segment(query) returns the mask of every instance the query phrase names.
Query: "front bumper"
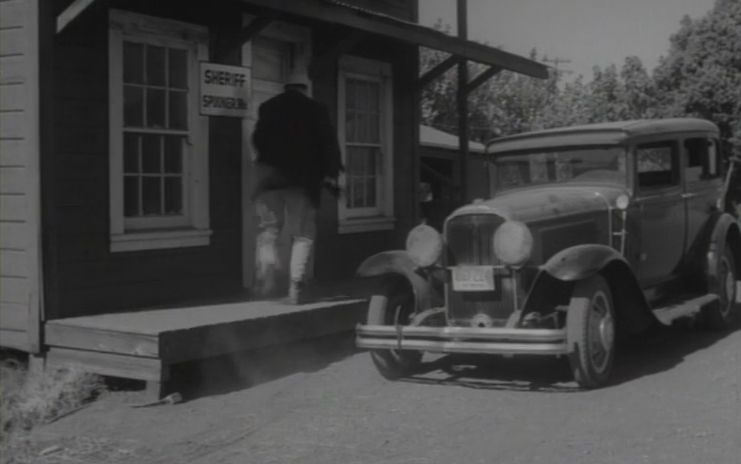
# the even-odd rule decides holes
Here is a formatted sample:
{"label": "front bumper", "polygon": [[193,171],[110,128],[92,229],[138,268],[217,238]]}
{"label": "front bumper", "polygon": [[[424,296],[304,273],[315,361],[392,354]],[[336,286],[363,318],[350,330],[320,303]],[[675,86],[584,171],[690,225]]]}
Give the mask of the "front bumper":
{"label": "front bumper", "polygon": [[414,350],[447,353],[519,354],[548,355],[560,355],[568,353],[565,330],[561,329],[474,328],[460,327],[397,326],[378,325],[358,325],[356,329],[356,343],[359,348],[371,349]]}

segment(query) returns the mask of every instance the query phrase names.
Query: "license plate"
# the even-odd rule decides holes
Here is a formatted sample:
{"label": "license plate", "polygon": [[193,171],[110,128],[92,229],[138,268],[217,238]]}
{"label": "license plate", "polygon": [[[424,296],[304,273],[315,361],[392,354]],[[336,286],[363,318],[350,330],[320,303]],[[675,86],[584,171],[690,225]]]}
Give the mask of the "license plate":
{"label": "license plate", "polygon": [[453,290],[458,291],[491,291],[495,290],[494,272],[493,267],[489,266],[465,266],[461,267],[452,267],[452,280]]}

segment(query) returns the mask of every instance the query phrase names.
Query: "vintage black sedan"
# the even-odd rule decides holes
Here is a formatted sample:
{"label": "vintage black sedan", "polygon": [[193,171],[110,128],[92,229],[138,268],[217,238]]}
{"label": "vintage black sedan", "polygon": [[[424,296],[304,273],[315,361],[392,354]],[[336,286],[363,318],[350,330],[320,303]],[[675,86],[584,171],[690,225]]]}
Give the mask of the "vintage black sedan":
{"label": "vintage black sedan", "polygon": [[691,319],[713,329],[726,329],[737,315],[741,291],[737,268],[741,263],[741,235],[739,221],[724,209],[731,176],[723,174],[725,161],[720,151],[717,126],[704,120],[686,118],[616,122],[547,130],[500,138],[488,143],[491,195],[455,210],[445,221],[442,232],[421,224],[409,232],[406,250],[387,251],[370,257],[358,269],[359,276],[376,276],[382,282],[369,304],[366,324],[357,327],[357,346],[370,350],[374,364],[385,378],[397,378],[411,373],[425,352],[568,356],[576,383],[585,388],[597,388],[608,382],[618,339],[656,325]]}

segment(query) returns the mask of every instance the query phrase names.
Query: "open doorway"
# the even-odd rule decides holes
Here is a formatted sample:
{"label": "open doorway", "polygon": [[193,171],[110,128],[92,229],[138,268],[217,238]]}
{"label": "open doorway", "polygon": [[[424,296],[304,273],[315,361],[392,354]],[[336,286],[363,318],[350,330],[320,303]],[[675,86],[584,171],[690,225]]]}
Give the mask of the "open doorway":
{"label": "open doorway", "polygon": [[[251,141],[258,115],[258,107],[265,101],[282,92],[286,80],[291,73],[298,70],[307,70],[310,56],[310,33],[308,29],[276,21],[259,35],[245,44],[242,50],[242,60],[244,65],[252,68],[252,92],[250,116],[243,121],[242,174],[242,197],[243,201],[242,216],[242,283],[245,288],[252,288],[255,276],[255,240],[257,233],[257,222],[255,210],[251,197],[255,185],[256,177],[254,161],[256,157]],[[287,271],[290,253],[291,238],[281,234],[278,243],[279,259],[283,266],[283,271]],[[287,285],[287,273],[280,273],[279,280],[280,284]],[[313,259],[311,259],[307,271],[310,278],[313,274]],[[244,23],[248,23],[253,19],[247,16]]]}

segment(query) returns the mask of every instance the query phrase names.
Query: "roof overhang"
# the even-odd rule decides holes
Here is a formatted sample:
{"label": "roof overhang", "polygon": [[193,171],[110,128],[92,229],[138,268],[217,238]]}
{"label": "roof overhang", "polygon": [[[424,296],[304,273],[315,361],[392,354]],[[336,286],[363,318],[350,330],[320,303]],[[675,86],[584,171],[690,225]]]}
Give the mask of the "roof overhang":
{"label": "roof overhang", "polygon": [[479,43],[448,35],[437,30],[387,15],[364,9],[337,0],[242,0],[243,4],[248,4],[290,15],[294,15],[343,26],[371,34],[379,35],[404,42],[443,51],[460,58],[538,78],[548,78],[547,66],[530,59]]}

